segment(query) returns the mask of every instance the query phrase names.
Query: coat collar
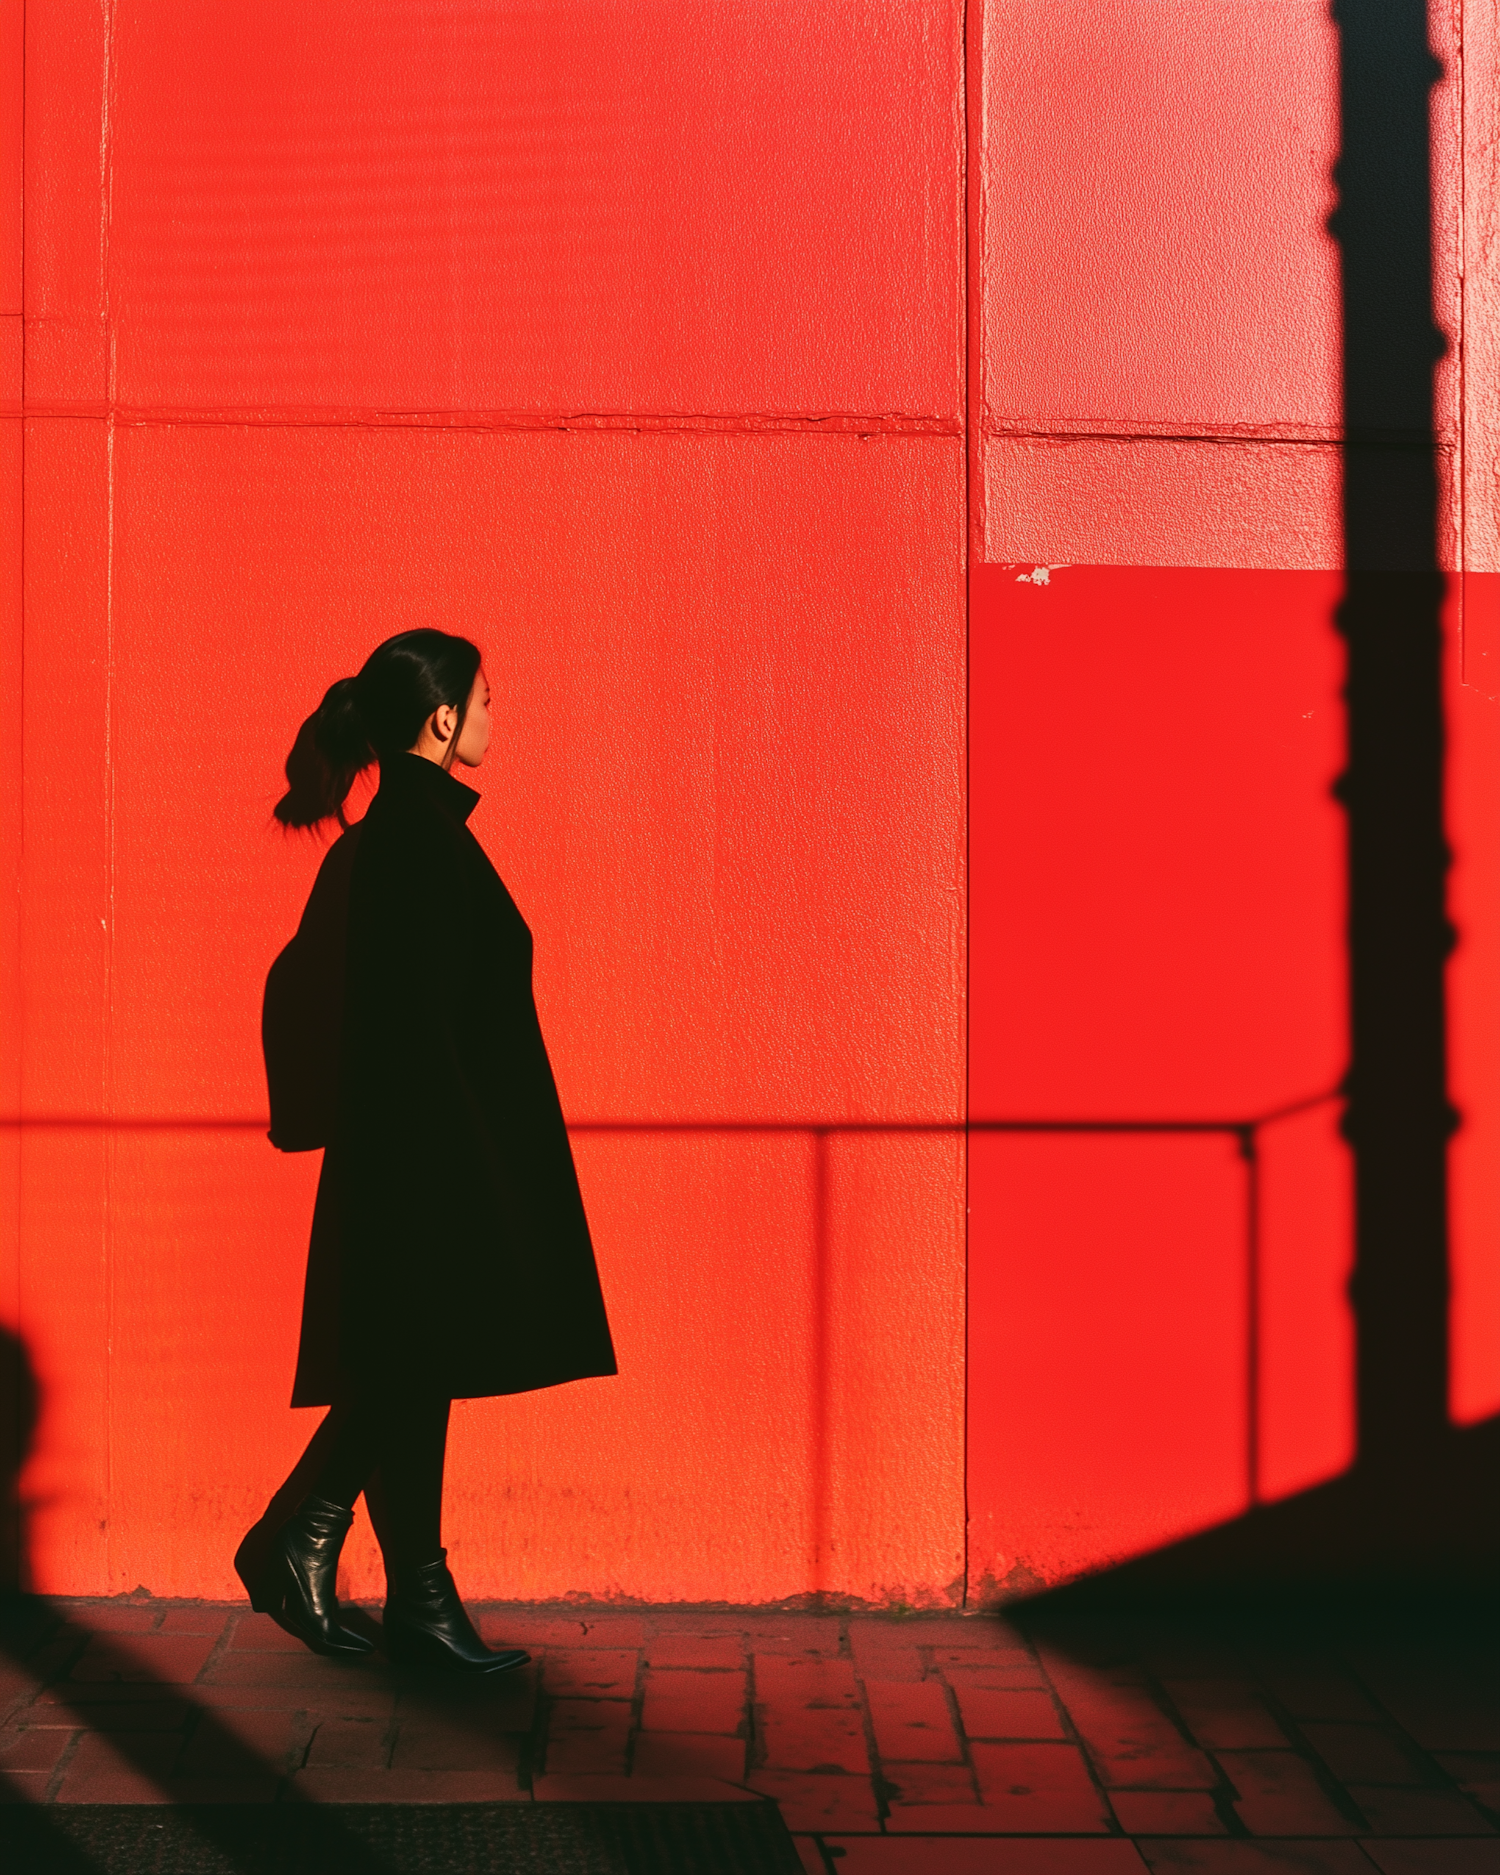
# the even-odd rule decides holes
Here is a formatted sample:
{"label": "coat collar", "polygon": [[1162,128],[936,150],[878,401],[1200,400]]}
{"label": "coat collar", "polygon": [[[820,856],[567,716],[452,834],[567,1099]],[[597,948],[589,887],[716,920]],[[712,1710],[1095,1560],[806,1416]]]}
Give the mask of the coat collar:
{"label": "coat collar", "polygon": [[426,758],[406,751],[382,762],[379,794],[407,798],[413,794],[423,795],[460,823],[466,822],[481,797],[478,793]]}

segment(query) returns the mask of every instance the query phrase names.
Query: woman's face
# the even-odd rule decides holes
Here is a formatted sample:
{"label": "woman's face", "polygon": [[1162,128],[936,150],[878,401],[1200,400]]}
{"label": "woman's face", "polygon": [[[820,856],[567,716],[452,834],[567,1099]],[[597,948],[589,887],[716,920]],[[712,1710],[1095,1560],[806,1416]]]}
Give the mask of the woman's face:
{"label": "woman's face", "polygon": [[469,767],[478,767],[485,758],[491,735],[491,721],[489,711],[490,692],[482,666],[476,675],[469,697],[461,731],[454,752],[455,761]]}

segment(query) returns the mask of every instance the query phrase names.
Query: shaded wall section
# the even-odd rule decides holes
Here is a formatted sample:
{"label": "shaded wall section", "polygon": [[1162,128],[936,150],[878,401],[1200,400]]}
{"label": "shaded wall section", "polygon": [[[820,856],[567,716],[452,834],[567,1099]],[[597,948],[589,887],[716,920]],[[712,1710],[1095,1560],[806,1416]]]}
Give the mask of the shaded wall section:
{"label": "shaded wall section", "polygon": [[[499,726],[474,825],[536,931],[538,997],[577,1151],[620,1355],[621,1378],[458,1410],[448,1540],[470,1594],[764,1601],[812,1591],[944,1603],[962,1586],[963,311],[959,14],[951,8],[633,7],[115,7],[60,4],[26,17],[24,484],[25,681],[10,642],[8,786],[23,804],[18,1091],[7,1312],[32,1352],[46,1404],[28,1491],[33,1580],[44,1591],[229,1595],[233,1546],[315,1422],[286,1408],[316,1161],[278,1158],[266,1142],[257,1017],[264,970],[293,927],[320,853],[271,829],[281,762],[301,717],[385,635],[421,623],[469,632],[485,646]],[[362,1534],[348,1585],[379,1582]]]}
{"label": "shaded wall section", "polygon": [[[1468,332],[1495,292],[1492,21],[1434,13],[1398,1],[1330,13],[1317,3],[1122,9],[1079,4],[989,9],[971,48],[971,439],[971,739],[970,1574],[976,1594],[1013,1591],[1153,1550],[1341,1474],[1355,1458],[1396,1461],[1381,1422],[1421,1411],[1434,1374],[1459,1425],[1492,1416],[1500,1399],[1500,1246],[1495,803],[1500,726],[1486,669],[1496,584],[1492,338]],[[1444,1050],[1456,1125],[1433,1206],[1426,1191]],[[1447,968],[1431,942],[1433,889],[1457,936]]]}

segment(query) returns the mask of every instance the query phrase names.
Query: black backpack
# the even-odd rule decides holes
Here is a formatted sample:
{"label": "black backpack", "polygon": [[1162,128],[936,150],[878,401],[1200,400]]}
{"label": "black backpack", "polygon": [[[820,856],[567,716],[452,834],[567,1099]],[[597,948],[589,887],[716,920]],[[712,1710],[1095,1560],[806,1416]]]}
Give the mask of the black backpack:
{"label": "black backpack", "polygon": [[268,1139],[280,1151],[301,1152],[328,1146],[335,1126],[344,989],[350,884],[360,828],[357,822],[332,845],[322,862],[297,931],[272,964],[266,980],[262,1016],[262,1037],[271,1119]]}

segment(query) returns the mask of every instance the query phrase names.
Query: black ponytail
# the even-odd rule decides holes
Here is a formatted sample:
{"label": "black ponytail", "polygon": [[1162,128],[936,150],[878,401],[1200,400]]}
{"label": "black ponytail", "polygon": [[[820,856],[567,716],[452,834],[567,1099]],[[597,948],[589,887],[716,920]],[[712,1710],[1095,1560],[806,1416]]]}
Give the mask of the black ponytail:
{"label": "black ponytail", "polygon": [[286,828],[309,828],[331,818],[348,827],[343,807],[355,779],[368,765],[414,747],[428,718],[443,705],[458,709],[460,731],[468,698],[480,666],[480,651],[470,641],[428,628],[399,634],[378,646],[356,677],[342,679],[331,685],[318,709],[302,724],[284,766],[289,790],[272,811]]}

